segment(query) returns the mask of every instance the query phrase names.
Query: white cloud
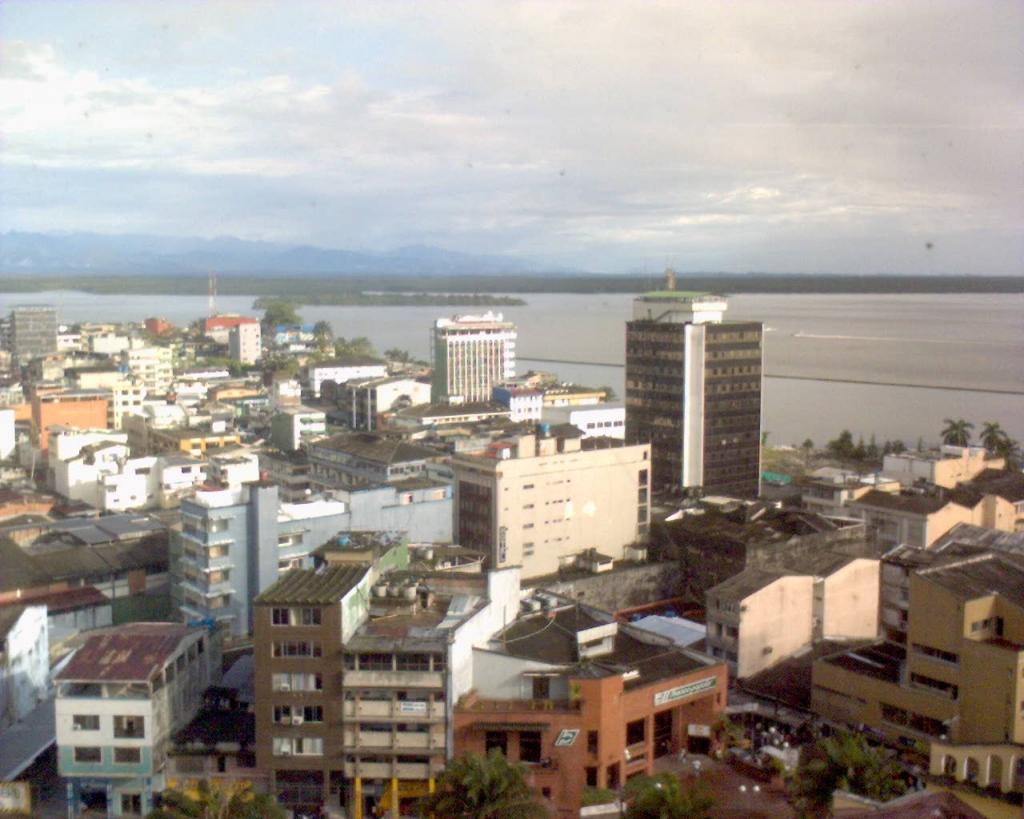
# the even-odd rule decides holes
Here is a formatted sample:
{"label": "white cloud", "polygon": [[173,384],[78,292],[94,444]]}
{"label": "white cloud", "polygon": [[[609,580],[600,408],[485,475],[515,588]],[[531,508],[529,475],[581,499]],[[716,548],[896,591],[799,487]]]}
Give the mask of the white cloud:
{"label": "white cloud", "polygon": [[[757,268],[757,253],[783,225],[793,240],[780,255],[775,244],[769,262],[782,269],[807,270],[811,229],[825,236],[887,220],[894,230],[975,239],[981,259],[1000,235],[991,258],[1003,266],[1024,214],[1019,146],[1024,120],[1020,42],[1024,37],[1024,10],[1013,4],[983,3],[971,8],[929,0],[892,6],[864,3],[687,3],[399,3],[350,8],[329,4],[109,4],[103,30],[70,4],[59,37],[8,42],[0,83],[4,167],[89,177],[94,188],[71,228],[115,223],[124,205],[113,186],[161,187],[174,177],[176,201],[146,198],[153,229],[180,234],[268,234],[336,246],[354,238],[384,247],[422,240],[464,249],[570,256],[575,242],[579,266],[612,269],[635,266],[641,244],[654,254],[708,252],[716,241],[728,246],[705,259]],[[11,202],[3,227],[27,228],[42,212],[38,201]],[[36,8],[15,1],[5,13],[14,22]],[[22,194],[46,201],[61,194],[24,186]],[[858,269],[858,257],[837,258],[834,269]],[[75,213],[75,203],[66,199],[58,212]]]}

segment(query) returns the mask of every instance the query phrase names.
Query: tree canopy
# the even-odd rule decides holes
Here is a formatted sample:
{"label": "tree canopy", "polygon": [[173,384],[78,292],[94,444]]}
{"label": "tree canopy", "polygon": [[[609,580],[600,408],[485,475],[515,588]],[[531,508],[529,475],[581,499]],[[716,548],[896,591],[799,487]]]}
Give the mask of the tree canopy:
{"label": "tree canopy", "polygon": [[420,815],[426,819],[546,819],[549,815],[548,809],[534,794],[525,781],[521,767],[512,763],[497,749],[492,749],[487,757],[472,753],[465,754],[451,761],[437,781],[435,792],[421,800],[419,807]]}
{"label": "tree canopy", "polygon": [[161,794],[162,804],[147,815],[146,819],[285,819],[287,813],[271,795],[256,793],[250,784],[241,785],[200,779],[194,787],[186,790],[168,789]]}
{"label": "tree canopy", "polygon": [[282,298],[276,298],[266,302],[263,323],[265,327],[275,327],[283,325],[294,325],[301,324],[302,319],[296,305]]}
{"label": "tree canopy", "polygon": [[967,447],[970,443],[971,437],[971,432],[975,425],[963,419],[956,420],[947,418],[942,422],[946,425],[940,433],[944,444]]}
{"label": "tree canopy", "polygon": [[677,777],[669,773],[663,773],[653,777],[639,777],[627,783],[627,792],[632,799],[625,814],[625,819],[710,819],[714,801],[706,789],[699,783],[693,787],[684,788]]}

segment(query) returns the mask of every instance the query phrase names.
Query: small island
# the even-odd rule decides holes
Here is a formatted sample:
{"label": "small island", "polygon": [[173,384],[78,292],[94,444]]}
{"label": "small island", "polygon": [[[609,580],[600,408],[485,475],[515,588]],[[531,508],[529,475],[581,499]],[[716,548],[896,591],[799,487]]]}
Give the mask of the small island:
{"label": "small island", "polygon": [[[520,298],[508,296],[499,296],[476,293],[398,293],[390,292],[374,293],[343,291],[332,293],[309,294],[289,297],[288,301],[299,306],[424,306],[465,307],[502,307],[525,306],[527,302]],[[275,296],[263,295],[254,300],[253,309],[263,309],[280,298]]]}

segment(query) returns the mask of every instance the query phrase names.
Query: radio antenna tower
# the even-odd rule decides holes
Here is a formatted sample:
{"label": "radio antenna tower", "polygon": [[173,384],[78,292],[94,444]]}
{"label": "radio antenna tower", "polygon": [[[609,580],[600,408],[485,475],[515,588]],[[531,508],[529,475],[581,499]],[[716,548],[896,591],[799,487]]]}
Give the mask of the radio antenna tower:
{"label": "radio antenna tower", "polygon": [[215,317],[217,314],[216,299],[216,274],[213,270],[209,272],[208,297],[208,309],[209,317]]}

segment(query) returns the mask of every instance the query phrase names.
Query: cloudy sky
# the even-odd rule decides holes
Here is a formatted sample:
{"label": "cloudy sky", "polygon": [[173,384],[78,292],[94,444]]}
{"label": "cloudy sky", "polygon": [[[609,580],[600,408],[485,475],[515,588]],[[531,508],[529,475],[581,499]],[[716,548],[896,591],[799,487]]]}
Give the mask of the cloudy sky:
{"label": "cloudy sky", "polygon": [[4,0],[0,5],[0,175],[0,230],[152,233],[173,236],[231,236],[371,251],[422,243],[468,252],[506,254],[592,271],[658,271],[668,263],[687,271],[862,272],[1021,274],[1024,251],[1024,5],[1016,0],[828,0],[797,2],[606,0],[526,2],[201,2]]}

